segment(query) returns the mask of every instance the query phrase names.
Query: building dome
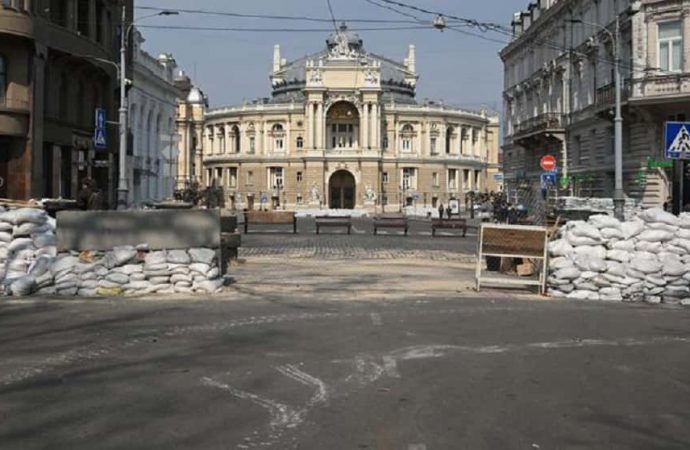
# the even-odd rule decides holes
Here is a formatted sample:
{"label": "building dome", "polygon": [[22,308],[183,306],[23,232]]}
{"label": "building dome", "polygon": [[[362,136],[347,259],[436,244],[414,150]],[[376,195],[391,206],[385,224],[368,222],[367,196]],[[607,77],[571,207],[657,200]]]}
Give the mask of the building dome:
{"label": "building dome", "polygon": [[338,46],[341,39],[345,40],[349,49],[359,52],[363,51],[363,41],[357,33],[349,31],[347,25],[343,22],[340,26],[338,32],[332,32],[326,41],[329,51]]}
{"label": "building dome", "polygon": [[205,98],[203,93],[199,88],[195,87],[193,87],[190,91],[190,92],[187,98],[187,102],[191,104],[204,104],[205,102]]}

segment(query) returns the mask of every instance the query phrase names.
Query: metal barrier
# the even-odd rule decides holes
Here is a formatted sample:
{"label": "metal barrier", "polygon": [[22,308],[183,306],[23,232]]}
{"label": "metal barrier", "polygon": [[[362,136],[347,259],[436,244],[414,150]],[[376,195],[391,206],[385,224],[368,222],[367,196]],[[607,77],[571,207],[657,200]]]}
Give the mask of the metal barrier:
{"label": "metal barrier", "polygon": [[[476,272],[476,290],[480,290],[482,283],[506,285],[539,286],[541,295],[545,293],[546,286],[547,264],[548,228],[544,227],[496,224],[482,224],[480,232]],[[503,258],[524,258],[540,260],[542,264],[538,280],[531,278],[527,279],[518,277],[488,277],[482,276],[482,265],[484,256]]]}

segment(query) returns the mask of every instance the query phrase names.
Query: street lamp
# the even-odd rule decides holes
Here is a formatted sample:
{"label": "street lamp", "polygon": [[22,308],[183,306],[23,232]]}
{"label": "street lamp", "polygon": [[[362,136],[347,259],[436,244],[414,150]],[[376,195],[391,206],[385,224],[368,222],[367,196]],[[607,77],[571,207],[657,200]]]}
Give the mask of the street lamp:
{"label": "street lamp", "polygon": [[614,162],[615,167],[614,204],[614,214],[617,219],[624,220],[624,205],[625,201],[623,187],[623,160],[622,138],[623,138],[622,127],[623,121],[621,109],[621,93],[620,54],[620,21],[617,15],[616,20],[615,34],[606,27],[602,25],[594,23],[586,22],[580,19],[572,19],[567,21],[571,23],[587,25],[601,29],[609,36],[614,46],[615,109],[614,128],[615,139]]}
{"label": "street lamp", "polygon": [[119,173],[117,193],[117,208],[123,210],[127,208],[128,184],[126,169],[127,146],[128,130],[128,101],[126,91],[126,51],[129,34],[136,22],[150,17],[178,15],[177,11],[166,10],[141,17],[135,21],[134,20],[124,29],[127,18],[126,11],[126,4],[122,5],[122,27],[120,47],[120,64],[119,68],[120,88],[119,131],[119,162],[118,169]]}

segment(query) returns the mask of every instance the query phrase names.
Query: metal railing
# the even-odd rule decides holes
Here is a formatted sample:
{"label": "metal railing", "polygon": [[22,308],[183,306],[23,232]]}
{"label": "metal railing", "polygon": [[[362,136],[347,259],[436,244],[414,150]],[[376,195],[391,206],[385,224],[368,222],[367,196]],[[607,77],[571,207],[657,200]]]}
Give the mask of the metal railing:
{"label": "metal railing", "polygon": [[541,131],[554,130],[559,130],[565,128],[565,115],[558,113],[544,113],[521,122],[515,126],[515,131],[512,135],[518,137],[522,135],[533,134]]}

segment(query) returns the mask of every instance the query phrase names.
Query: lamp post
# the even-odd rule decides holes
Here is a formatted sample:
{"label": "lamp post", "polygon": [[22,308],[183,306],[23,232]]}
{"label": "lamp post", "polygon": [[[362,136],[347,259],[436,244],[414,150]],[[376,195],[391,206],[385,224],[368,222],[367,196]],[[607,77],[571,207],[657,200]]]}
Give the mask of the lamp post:
{"label": "lamp post", "polygon": [[[127,17],[125,4],[123,4],[121,20],[122,26],[120,35],[120,68],[119,72],[120,84],[119,130],[119,156],[118,173],[119,171],[117,194],[117,209],[123,210],[127,209],[128,185],[126,161],[127,156],[128,120],[128,100],[126,92],[127,79],[126,78],[126,51],[129,34],[136,22],[134,20],[125,28]],[[156,13],[140,17],[137,22],[149,17],[179,15],[177,11],[164,10]]]}
{"label": "lamp post", "polygon": [[623,136],[622,129],[623,121],[621,107],[621,93],[620,54],[620,20],[618,16],[616,18],[615,33],[611,31],[606,27],[602,25],[594,23],[586,22],[580,19],[574,19],[567,21],[574,24],[577,23],[598,28],[604,31],[610,38],[614,46],[614,62],[615,96],[614,139],[615,140],[614,161],[615,171],[614,200],[614,214],[617,219],[624,220],[624,205],[625,201],[623,187],[623,155],[622,142]]}

